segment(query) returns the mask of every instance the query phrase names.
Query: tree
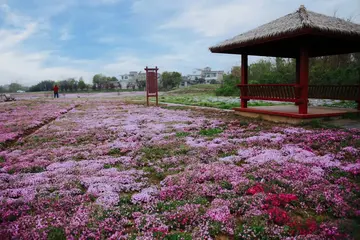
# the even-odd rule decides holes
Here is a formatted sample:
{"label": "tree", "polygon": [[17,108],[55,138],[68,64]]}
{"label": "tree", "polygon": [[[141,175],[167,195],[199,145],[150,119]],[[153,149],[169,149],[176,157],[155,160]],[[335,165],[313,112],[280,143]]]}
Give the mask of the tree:
{"label": "tree", "polygon": [[100,90],[103,89],[106,82],[106,76],[105,76],[102,74],[97,74],[93,76],[93,83],[96,87],[96,88]]}
{"label": "tree", "polygon": [[161,83],[160,85],[163,90],[170,90],[176,87],[181,83],[182,77],[180,73],[178,72],[163,72],[162,75],[161,79]]}
{"label": "tree", "polygon": [[197,78],[196,76],[195,82],[198,84],[204,84],[206,82],[205,78]]}
{"label": "tree", "polygon": [[78,88],[81,90],[83,90],[87,87],[82,77],[80,77],[78,84]]}
{"label": "tree", "polygon": [[55,85],[55,82],[51,80],[44,80],[46,81],[42,81],[39,83],[30,87],[29,91],[35,92],[40,91],[50,91],[52,90],[54,85]]}
{"label": "tree", "polygon": [[135,82],[139,90],[140,89],[144,89],[146,86],[146,80],[142,80],[136,79],[136,82]]}
{"label": "tree", "polygon": [[241,67],[239,66],[236,66],[232,67],[231,71],[231,75],[233,75],[235,77],[240,79],[241,77]]}
{"label": "tree", "polygon": [[22,90],[23,88],[24,87],[20,84],[16,83],[11,83],[9,86],[9,91],[11,92],[15,92],[19,90]]}

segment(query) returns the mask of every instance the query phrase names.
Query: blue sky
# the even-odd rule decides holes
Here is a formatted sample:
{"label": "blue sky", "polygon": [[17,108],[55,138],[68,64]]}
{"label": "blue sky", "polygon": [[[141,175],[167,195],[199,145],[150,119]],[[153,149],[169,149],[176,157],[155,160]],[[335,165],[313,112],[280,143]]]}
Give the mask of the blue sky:
{"label": "blue sky", "polygon": [[[213,69],[229,71],[232,66],[240,64],[240,56],[213,54],[209,52],[208,47],[228,38],[295,11],[302,3],[310,10],[329,15],[335,15],[345,18],[352,17],[353,21],[360,23],[360,0],[218,0],[51,0],[0,0],[0,85],[16,82],[26,85],[30,85],[45,79],[59,80],[63,78],[83,76],[86,81],[91,82],[92,75],[99,73],[115,76],[132,71],[141,71],[146,66],[158,66],[161,71],[179,71],[185,74],[191,73],[195,68],[212,67]],[[252,57],[252,62],[258,59]]]}

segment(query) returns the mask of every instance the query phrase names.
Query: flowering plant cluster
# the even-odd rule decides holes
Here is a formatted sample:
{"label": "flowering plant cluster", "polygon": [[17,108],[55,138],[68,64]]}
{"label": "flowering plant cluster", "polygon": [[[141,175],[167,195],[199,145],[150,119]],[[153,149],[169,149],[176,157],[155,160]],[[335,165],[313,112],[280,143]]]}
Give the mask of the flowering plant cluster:
{"label": "flowering plant cluster", "polygon": [[0,153],[0,233],[4,238],[15,239],[258,239],[357,239],[360,211],[360,131],[355,129],[348,130],[334,129],[314,129],[272,124],[260,121],[249,123],[245,119],[235,118],[229,113],[187,110],[168,107],[160,108],[126,104],[116,100],[96,100],[86,101],[78,99],[59,102],[21,101],[5,105],[5,114],[1,114],[0,133],[3,142],[13,140],[18,142],[4,145]]}

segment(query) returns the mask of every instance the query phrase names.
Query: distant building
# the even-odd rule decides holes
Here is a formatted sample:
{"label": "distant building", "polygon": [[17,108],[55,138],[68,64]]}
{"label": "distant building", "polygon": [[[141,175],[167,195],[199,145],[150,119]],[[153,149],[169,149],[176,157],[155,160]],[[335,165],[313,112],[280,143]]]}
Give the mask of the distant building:
{"label": "distant building", "polygon": [[196,69],[193,73],[188,75],[185,77],[183,77],[180,87],[184,87],[195,84],[206,84],[217,83],[221,83],[223,79],[224,71],[212,71],[210,67],[207,67],[203,69]]}
{"label": "distant building", "polygon": [[[131,71],[127,74],[124,74],[119,76],[120,82],[123,88],[128,88],[126,87],[132,88],[134,85],[136,90],[137,88],[136,80],[137,81],[146,81],[146,72],[141,72]],[[158,73],[158,80],[159,82],[161,78],[161,74],[159,73]]]}
{"label": "distant building", "polygon": [[217,82],[218,83],[222,82],[224,73],[224,71],[212,71],[210,67],[205,67],[201,73],[202,76],[205,80],[207,85],[214,81],[213,80]]}

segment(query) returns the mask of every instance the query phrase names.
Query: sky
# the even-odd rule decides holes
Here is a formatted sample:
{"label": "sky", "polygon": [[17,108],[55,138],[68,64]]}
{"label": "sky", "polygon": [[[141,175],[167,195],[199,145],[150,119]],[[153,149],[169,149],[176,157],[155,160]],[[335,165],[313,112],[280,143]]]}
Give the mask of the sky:
{"label": "sky", "polygon": [[[91,83],[93,74],[100,73],[117,77],[130,71],[142,71],[147,66],[151,67],[158,66],[161,71],[179,71],[184,75],[192,73],[196,68],[210,67],[215,70],[229,71],[232,66],[240,65],[240,55],[211,54],[208,48],[224,40],[297,10],[302,3],[308,10],[344,18],[350,18],[360,24],[360,0],[165,0],[0,0],[0,86],[14,82],[29,86],[43,80],[59,80],[71,77],[78,78],[82,76],[86,82]],[[259,60],[253,56],[249,62]]]}

